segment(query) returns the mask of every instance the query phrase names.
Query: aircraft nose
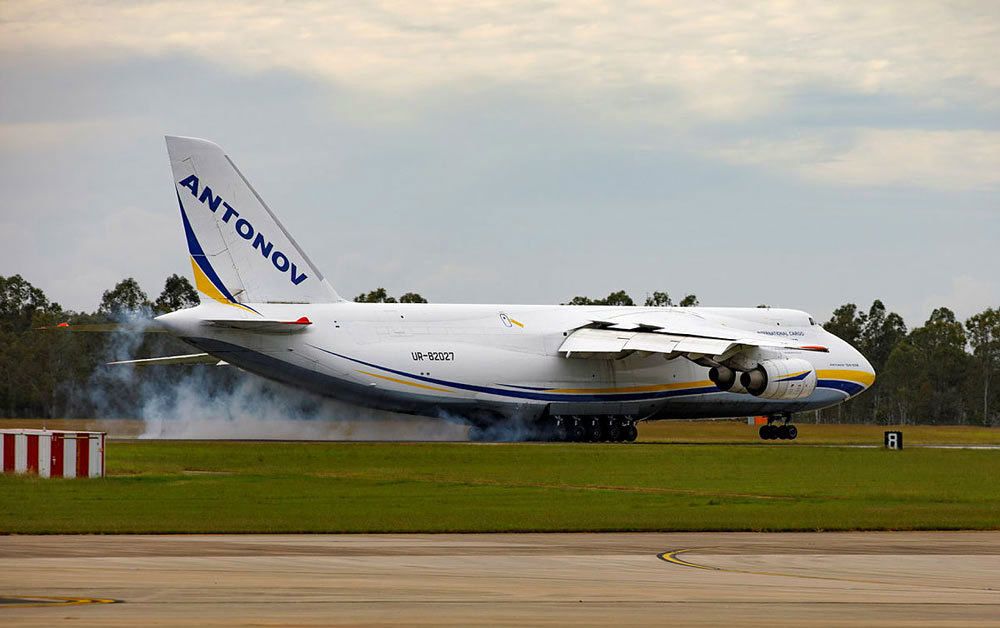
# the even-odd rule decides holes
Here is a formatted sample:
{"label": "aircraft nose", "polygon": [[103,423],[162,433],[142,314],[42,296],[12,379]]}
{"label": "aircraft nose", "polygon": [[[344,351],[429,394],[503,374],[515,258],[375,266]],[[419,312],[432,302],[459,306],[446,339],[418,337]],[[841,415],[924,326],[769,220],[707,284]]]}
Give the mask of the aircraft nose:
{"label": "aircraft nose", "polygon": [[864,355],[855,348],[856,355],[860,370],[862,374],[860,378],[862,381],[858,382],[863,385],[865,390],[872,386],[876,378],[876,373],[874,368]]}

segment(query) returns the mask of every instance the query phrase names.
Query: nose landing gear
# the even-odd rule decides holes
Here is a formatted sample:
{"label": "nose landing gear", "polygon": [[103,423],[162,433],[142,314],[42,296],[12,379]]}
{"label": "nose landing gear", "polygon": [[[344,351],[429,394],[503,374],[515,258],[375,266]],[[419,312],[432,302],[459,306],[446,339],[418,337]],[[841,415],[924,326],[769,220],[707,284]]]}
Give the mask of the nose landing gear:
{"label": "nose landing gear", "polygon": [[[778,439],[785,440],[793,440],[797,438],[798,432],[796,426],[790,423],[791,415],[776,415],[768,417],[768,423],[759,427],[759,435],[762,440],[774,440]],[[780,425],[773,425],[772,423],[779,419],[784,422]]]}

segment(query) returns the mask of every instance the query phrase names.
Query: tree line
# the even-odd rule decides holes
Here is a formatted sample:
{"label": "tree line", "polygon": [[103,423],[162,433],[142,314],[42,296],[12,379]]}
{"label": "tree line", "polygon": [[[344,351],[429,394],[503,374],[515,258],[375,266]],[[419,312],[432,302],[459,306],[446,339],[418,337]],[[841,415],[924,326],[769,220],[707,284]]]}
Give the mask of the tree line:
{"label": "tree line", "polygon": [[[95,312],[78,312],[65,309],[19,275],[0,277],[0,415],[11,417],[93,417],[111,414],[117,417],[137,416],[140,401],[135,386],[123,386],[105,364],[108,360],[190,353],[192,348],[167,334],[144,334],[125,344],[114,334],[40,332],[34,330],[64,322],[83,324],[116,322],[132,317],[141,319],[199,304],[199,295],[184,276],[170,275],[155,299],[150,298],[134,278],[126,278],[102,293],[100,304]],[[843,405],[823,411],[817,418],[824,421],[899,423],[927,423],[1000,424],[1000,308],[989,308],[961,322],[948,307],[936,308],[922,326],[908,330],[902,318],[876,299],[866,311],[851,302],[837,308],[823,327],[859,349],[874,366],[879,377],[869,391]],[[353,298],[358,303],[427,303],[426,299],[413,291],[394,298],[382,287]],[[567,305],[636,305],[626,291],[616,291],[603,298],[574,296]],[[134,377],[170,381],[198,367],[175,366],[138,369]],[[212,369],[205,372],[206,386],[229,387],[242,377],[253,377],[234,369]],[[653,292],[642,301],[645,306],[675,306],[668,292]],[[697,295],[687,294],[675,304],[682,307],[698,306]],[[95,403],[97,397],[111,403]]]}

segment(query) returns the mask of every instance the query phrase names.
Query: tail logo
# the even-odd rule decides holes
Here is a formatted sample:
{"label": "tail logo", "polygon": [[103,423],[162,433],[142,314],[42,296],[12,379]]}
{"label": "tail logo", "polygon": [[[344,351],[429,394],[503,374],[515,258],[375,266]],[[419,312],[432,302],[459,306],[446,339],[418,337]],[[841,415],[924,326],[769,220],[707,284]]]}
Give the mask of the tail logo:
{"label": "tail logo", "polygon": [[240,213],[220,196],[215,195],[209,185],[202,186],[199,194],[199,178],[195,175],[191,175],[179,182],[180,186],[189,190],[194,197],[212,212],[218,214],[222,208],[221,222],[231,226],[239,236],[260,252],[265,259],[269,259],[274,268],[280,272],[289,274],[290,281],[295,285],[299,285],[309,277],[304,273],[299,274],[297,265],[289,259],[287,255],[280,251],[275,249],[273,244],[245,218],[240,217]]}

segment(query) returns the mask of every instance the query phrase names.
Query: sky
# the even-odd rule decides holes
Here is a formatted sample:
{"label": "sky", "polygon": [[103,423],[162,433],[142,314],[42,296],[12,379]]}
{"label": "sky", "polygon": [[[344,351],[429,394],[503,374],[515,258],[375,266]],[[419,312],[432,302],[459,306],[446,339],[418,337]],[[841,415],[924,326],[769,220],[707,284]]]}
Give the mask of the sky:
{"label": "sky", "polygon": [[103,291],[131,275],[155,298],[169,273],[191,275],[162,135],[205,137],[223,146],[335,288],[346,298],[383,285],[392,295],[416,290],[433,302],[552,303],[624,289],[638,300],[655,290],[697,295],[703,305],[795,307],[825,320],[840,303],[882,301],[914,327],[939,306],[950,306],[962,319],[1000,301],[1000,2],[979,2],[559,2],[161,2],[0,2],[0,275],[20,274],[68,309],[94,310]]}

